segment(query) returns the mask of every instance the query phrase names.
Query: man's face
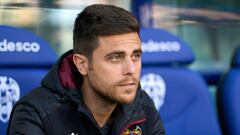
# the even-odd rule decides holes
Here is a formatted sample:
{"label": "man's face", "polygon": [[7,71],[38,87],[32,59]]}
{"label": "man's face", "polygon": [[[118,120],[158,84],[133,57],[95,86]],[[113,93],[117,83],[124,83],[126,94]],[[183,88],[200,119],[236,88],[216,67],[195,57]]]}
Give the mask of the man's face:
{"label": "man's face", "polygon": [[138,86],[141,69],[141,42],[139,37],[137,33],[129,33],[125,34],[110,36],[103,36],[99,37],[99,47],[94,50],[91,61],[89,65],[89,71],[87,76],[90,88],[92,90],[105,100],[115,103],[119,103],[126,104],[130,103],[134,100]]}

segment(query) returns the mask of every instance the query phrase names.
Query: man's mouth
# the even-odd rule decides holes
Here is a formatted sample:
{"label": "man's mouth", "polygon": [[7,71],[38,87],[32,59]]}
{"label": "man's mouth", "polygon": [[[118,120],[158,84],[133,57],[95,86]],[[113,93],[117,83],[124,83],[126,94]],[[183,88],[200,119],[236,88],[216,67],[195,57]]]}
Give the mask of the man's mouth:
{"label": "man's mouth", "polygon": [[118,86],[123,87],[128,89],[132,89],[136,87],[136,83],[134,82],[127,82],[122,84],[121,84]]}
{"label": "man's mouth", "polygon": [[129,86],[136,85],[136,83],[134,82],[127,82],[119,85],[122,86]]}

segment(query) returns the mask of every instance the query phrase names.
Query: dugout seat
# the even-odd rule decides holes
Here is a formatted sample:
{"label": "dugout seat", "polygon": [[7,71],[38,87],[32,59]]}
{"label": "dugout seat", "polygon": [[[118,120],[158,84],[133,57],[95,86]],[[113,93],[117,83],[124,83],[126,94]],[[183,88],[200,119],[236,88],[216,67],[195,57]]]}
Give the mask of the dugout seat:
{"label": "dugout seat", "polygon": [[142,57],[142,63],[141,86],[150,96],[154,101],[156,107],[159,111],[165,127],[167,135],[222,135],[213,103],[213,102],[206,83],[200,75],[186,66],[193,62],[195,58],[192,50],[185,42],[176,36],[168,32],[161,29],[141,29],[142,48],[143,52]]}
{"label": "dugout seat", "polygon": [[217,95],[217,100],[219,115],[220,120],[224,135],[240,135],[240,104],[239,106],[240,100],[240,48],[239,46],[234,54],[231,65],[230,69],[224,76],[220,82],[218,86]]}
{"label": "dugout seat", "polygon": [[10,116],[11,111],[14,104],[20,97],[24,95],[32,89],[40,85],[40,81],[47,72],[52,65],[56,61],[57,57],[56,53],[52,49],[48,43],[36,35],[31,32],[21,28],[17,28],[10,26],[0,25],[0,134],[5,135],[6,133],[8,123]]}

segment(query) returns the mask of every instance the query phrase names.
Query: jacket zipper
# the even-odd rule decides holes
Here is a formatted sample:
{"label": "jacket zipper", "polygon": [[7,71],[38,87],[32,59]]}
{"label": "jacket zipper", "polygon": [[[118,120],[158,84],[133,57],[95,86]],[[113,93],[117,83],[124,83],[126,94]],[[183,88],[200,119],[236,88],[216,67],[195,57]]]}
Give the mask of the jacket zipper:
{"label": "jacket zipper", "polygon": [[145,122],[147,120],[145,119],[147,118],[143,117],[132,121],[128,123],[126,123],[128,124],[124,126],[120,131],[120,135],[123,135],[123,131],[128,128],[132,126],[133,125]]}

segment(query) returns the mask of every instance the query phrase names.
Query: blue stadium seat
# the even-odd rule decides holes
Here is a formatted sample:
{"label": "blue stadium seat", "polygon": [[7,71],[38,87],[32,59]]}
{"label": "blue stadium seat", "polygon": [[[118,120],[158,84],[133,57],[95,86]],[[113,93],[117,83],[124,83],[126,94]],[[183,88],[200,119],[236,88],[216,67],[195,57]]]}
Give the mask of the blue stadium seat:
{"label": "blue stadium seat", "polygon": [[40,82],[42,78],[47,72],[52,65],[56,61],[57,57],[56,53],[52,50],[49,44],[34,34],[26,30],[20,28],[10,27],[12,26],[1,25],[0,28],[0,135],[5,135],[6,133],[7,126],[11,111],[14,104],[20,97],[24,95],[33,88],[39,86]]}
{"label": "blue stadium seat", "polygon": [[187,64],[194,62],[194,55],[192,51],[184,41],[166,31],[159,29],[142,29],[141,32],[143,56],[142,57],[142,66],[141,83],[142,87],[150,96],[154,101],[156,107],[160,113],[165,126],[167,135],[221,135],[221,132],[214,106],[206,83],[198,73],[187,68]]}
{"label": "blue stadium seat", "polygon": [[232,61],[230,69],[224,76],[220,82],[219,85],[217,92],[217,101],[220,120],[224,135],[240,135],[240,104],[239,106],[240,100],[240,48],[237,48]]}

